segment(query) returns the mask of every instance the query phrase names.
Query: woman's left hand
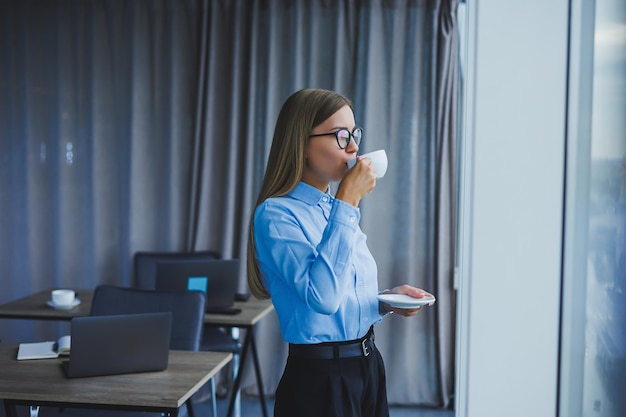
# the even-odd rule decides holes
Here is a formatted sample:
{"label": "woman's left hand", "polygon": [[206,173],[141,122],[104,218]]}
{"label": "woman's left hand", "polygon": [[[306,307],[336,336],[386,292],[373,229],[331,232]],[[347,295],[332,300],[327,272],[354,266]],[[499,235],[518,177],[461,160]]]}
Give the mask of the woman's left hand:
{"label": "woman's left hand", "polygon": [[[416,298],[433,297],[433,295],[426,291],[406,284],[399,286],[395,287],[390,290],[385,290],[384,293],[391,294],[404,294]],[[415,308],[399,308],[393,307],[383,302],[384,309],[388,311],[406,317],[414,316],[424,307],[422,306]],[[434,305],[434,300],[433,302],[428,304],[428,306]]]}

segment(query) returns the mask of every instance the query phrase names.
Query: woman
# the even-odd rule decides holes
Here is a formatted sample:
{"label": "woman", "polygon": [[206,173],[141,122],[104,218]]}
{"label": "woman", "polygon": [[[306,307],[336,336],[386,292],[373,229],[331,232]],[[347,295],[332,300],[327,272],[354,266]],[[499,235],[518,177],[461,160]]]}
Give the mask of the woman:
{"label": "woman", "polygon": [[[386,394],[384,364],[374,343],[373,326],[391,311],[406,316],[415,315],[420,309],[398,309],[379,302],[376,264],[366,245],[366,237],[359,227],[359,202],[376,186],[376,174],[367,157],[348,169],[347,162],[357,157],[362,130],[356,126],[352,106],[349,100],[335,92],[317,89],[305,89],[295,93],[284,102],[277,121],[265,176],[250,227],[248,254],[248,279],[251,290],[257,298],[271,298],[276,310],[284,340],[289,343],[289,357],[275,396],[275,416],[376,417],[389,415]],[[431,295],[420,289],[404,285],[385,292],[406,294],[418,298]],[[334,198],[329,192],[329,183],[340,181]]]}

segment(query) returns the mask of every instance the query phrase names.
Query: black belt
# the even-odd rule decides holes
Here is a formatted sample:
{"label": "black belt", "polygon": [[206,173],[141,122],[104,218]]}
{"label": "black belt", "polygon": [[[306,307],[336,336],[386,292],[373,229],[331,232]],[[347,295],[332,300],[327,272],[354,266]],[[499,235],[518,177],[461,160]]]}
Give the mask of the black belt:
{"label": "black belt", "polygon": [[374,341],[374,333],[372,327],[365,336],[358,340],[346,342],[328,342],[317,344],[289,344],[289,355],[298,358],[321,359],[336,359],[341,358],[364,357],[368,357],[375,348]]}

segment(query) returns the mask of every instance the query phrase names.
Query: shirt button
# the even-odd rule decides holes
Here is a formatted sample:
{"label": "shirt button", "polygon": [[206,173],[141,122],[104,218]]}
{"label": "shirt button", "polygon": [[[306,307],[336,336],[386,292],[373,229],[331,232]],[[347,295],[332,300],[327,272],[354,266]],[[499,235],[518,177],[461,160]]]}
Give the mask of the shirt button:
{"label": "shirt button", "polygon": [[356,218],[355,216],[351,216],[349,219],[351,223],[352,221],[352,223],[356,222]]}
{"label": "shirt button", "polygon": [[327,196],[323,196],[322,199],[323,202],[328,202],[328,198]]}
{"label": "shirt button", "polygon": [[364,321],[368,321],[369,319],[368,315],[367,317],[366,315],[364,318]]}

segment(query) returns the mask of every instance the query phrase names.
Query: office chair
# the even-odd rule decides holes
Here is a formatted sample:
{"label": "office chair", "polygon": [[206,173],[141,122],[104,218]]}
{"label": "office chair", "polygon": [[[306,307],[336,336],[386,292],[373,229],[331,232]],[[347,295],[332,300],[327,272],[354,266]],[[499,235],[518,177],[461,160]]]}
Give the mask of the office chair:
{"label": "office chair", "polygon": [[[147,289],[154,290],[156,282],[157,264],[163,262],[190,262],[202,260],[220,259],[220,254],[213,251],[185,252],[160,252],[140,251],[135,253],[133,260],[134,274],[134,287],[141,289]],[[202,341],[199,350],[233,353],[234,357],[233,362],[231,379],[237,373],[239,358],[242,348],[241,343],[233,337],[230,330],[220,327],[208,326],[204,326]],[[217,400],[216,396],[215,379],[214,377],[209,380],[210,393],[214,412],[215,413]]]}
{"label": "office chair", "polygon": [[172,325],[170,343],[170,350],[183,350],[198,351],[201,343],[205,308],[205,299],[202,293],[195,291],[159,291],[104,285],[100,285],[95,290],[92,301],[91,316],[103,315],[130,314],[172,311]]}

